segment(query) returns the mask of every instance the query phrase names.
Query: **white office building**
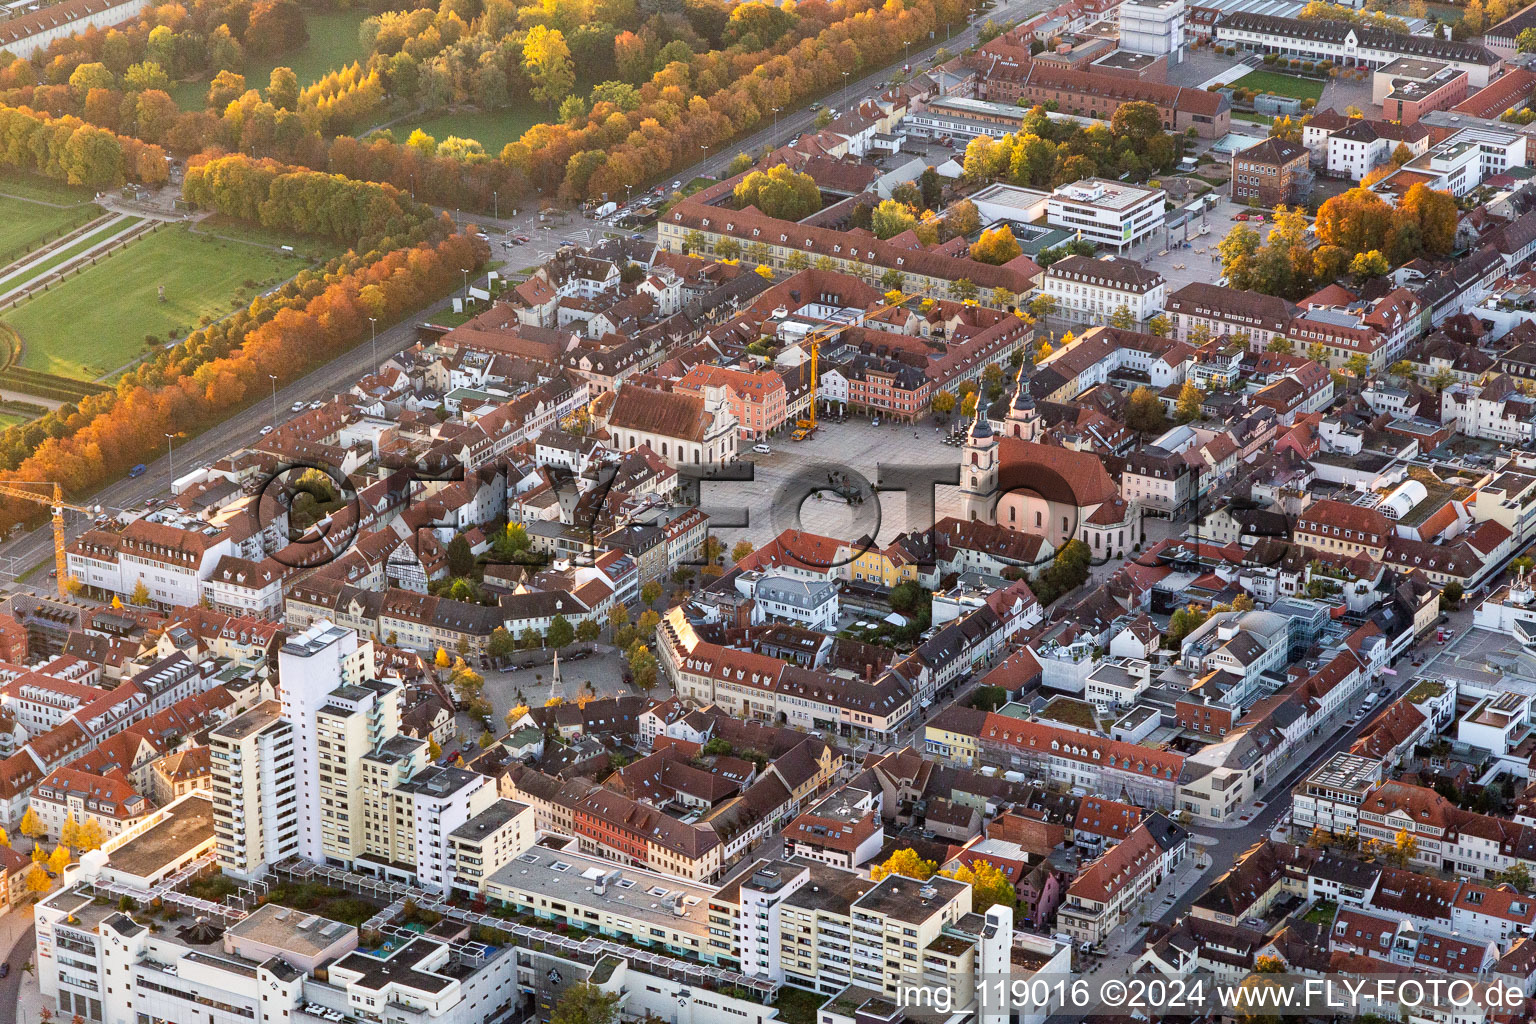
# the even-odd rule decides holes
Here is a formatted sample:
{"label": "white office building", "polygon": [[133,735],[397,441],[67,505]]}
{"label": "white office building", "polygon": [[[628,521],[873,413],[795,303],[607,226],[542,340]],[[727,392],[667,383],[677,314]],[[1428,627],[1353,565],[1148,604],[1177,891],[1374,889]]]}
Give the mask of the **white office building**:
{"label": "white office building", "polygon": [[1042,292],[1054,299],[1057,315],[1075,324],[1107,324],[1118,309],[1123,309],[1140,325],[1163,310],[1166,300],[1166,281],[1159,273],[1143,266],[1135,260],[1106,257],[1097,259],[1078,256],[1069,256],[1052,263],[1042,277]]}
{"label": "white office building", "polygon": [[1071,231],[1084,240],[1121,251],[1151,236],[1164,226],[1166,194],[1160,189],[1097,178],[1092,178],[1062,186],[1053,191],[1047,201],[1047,221],[1051,225]]}

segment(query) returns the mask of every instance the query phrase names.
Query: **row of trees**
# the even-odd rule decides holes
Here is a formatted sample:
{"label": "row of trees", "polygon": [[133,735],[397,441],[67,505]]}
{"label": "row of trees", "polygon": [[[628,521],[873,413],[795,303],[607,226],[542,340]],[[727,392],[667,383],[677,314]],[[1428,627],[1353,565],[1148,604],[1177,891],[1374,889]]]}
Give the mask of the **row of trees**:
{"label": "row of trees", "polygon": [[966,177],[974,182],[1001,179],[1026,187],[1047,189],[1098,175],[1144,181],[1153,173],[1171,171],[1181,154],[1181,138],[1164,133],[1156,107],[1148,102],[1124,103],[1115,110],[1109,126],[1096,125],[1086,128],[1077,123],[1051,121],[1044,106],[1036,106],[1025,116],[1018,133],[999,139],[979,136],[967,146],[963,164]]}
{"label": "row of trees", "polygon": [[282,165],[274,161],[231,155],[192,163],[185,174],[182,197],[194,204],[277,230],[324,237],[366,249],[369,241],[390,237],[405,238],[439,224],[429,207],[409,198],[392,185]]}
{"label": "row of trees", "polygon": [[[246,311],[196,333],[162,359],[123,377],[116,390],[88,397],[77,407],[62,407],[50,415],[37,448],[3,476],[10,479],[56,480],[71,494],[89,493],[134,464],[152,458],[162,449],[165,431],[194,433],[222,420],[234,409],[265,394],[269,375],[288,382],[369,337],[369,316],[387,325],[454,289],[465,267],[478,267],[488,256],[488,248],[478,236],[458,235],[336,261],[324,272],[303,272],[275,295],[259,297]],[[8,524],[37,516],[36,507],[11,504],[0,510],[0,522]],[[14,427],[0,439],[0,449],[9,444]]]}
{"label": "row of trees", "polygon": [[[926,37],[939,23],[961,20],[963,0],[812,0],[798,5],[781,33],[782,16],[755,10],[721,11],[717,34],[730,45],[697,53],[676,37],[658,49],[657,69],[643,83],[601,82],[586,100],[561,106],[562,121],[536,125],[494,158],[465,143],[426,154],[388,136],[361,142],[341,136],[328,147],[325,135],[353,126],[373,108],[379,98],[431,105],[453,101],[467,82],[497,60],[515,62],[528,90],[553,104],[561,99],[571,63],[586,63],[541,12],[528,31],[511,36],[488,34],[525,20],[511,7],[444,0],[430,32],[452,23],[469,27],[444,53],[477,54],[439,97],[422,97],[403,83],[420,78],[407,51],[374,54],[366,66],[345,69],[301,94],[287,68],[274,73],[265,95],[245,85],[236,73],[216,75],[209,91],[210,110],[180,112],[163,88],[163,76],[146,67],[128,81],[103,60],[106,76],[89,73],[71,90],[66,79],[54,86],[0,80],[0,99],[111,126],[189,157],[213,146],[344,173],[365,148],[371,163],[388,165],[372,180],[386,180],[433,203],[486,209],[493,198],[517,203],[534,187],[568,200],[617,194],[696,159],[700,151],[756,127],[774,113],[841,84],[844,71],[888,63],[899,55],[904,43]],[[422,160],[446,164],[422,176],[412,164]],[[694,33],[688,24],[663,21],[674,35]],[[642,37],[629,32],[616,36],[615,49],[622,49],[629,34],[647,51]],[[496,107],[494,96],[478,102]]]}
{"label": "row of trees", "polygon": [[[923,38],[941,22],[959,20],[964,6],[957,0],[896,0],[877,6],[869,0],[842,0],[824,6],[837,17],[817,34],[791,43],[795,33],[788,33],[771,48],[749,52],[739,45],[670,62],[640,87],[640,106],[627,112],[608,102],[594,104],[584,123],[538,125],[502,151],[502,158],[518,169],[537,187],[569,199],[624,194],[627,187],[658,177],[698,158],[701,148],[716,146],[771,119],[774,108],[787,108],[841,84],[844,71],[887,64],[901,54],[904,42]],[[809,2],[795,8],[804,26]]]}
{"label": "row of trees", "polygon": [[49,178],[100,189],[118,186],[128,181],[159,185],[168,179],[164,152],[158,148],[70,117],[55,119],[26,108],[0,106],[0,166],[34,172]]}

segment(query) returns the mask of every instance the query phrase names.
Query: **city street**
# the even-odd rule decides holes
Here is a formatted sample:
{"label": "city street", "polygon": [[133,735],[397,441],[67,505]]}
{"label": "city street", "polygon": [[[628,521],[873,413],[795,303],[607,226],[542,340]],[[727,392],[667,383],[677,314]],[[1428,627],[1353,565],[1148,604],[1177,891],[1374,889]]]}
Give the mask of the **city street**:
{"label": "city street", "polygon": [[[1180,872],[1176,885],[1167,882],[1142,904],[1144,910],[1110,937],[1107,955],[1094,967],[1096,976],[1111,977],[1125,974],[1140,951],[1144,919],[1169,926],[1188,913],[1195,900],[1248,849],[1266,838],[1277,821],[1291,809],[1291,791],[1305,775],[1350,745],[1368,725],[1369,718],[1346,727],[1342,719],[1348,709],[1340,709],[1340,723],[1334,731],[1320,737],[1294,757],[1289,768],[1257,800],[1244,806],[1238,819],[1229,823],[1195,822],[1189,826],[1193,842],[1207,866],[1197,873]],[[1380,714],[1399,696],[1408,690],[1423,670],[1409,671],[1415,650],[1439,650],[1430,638],[1404,654],[1398,661],[1398,676],[1386,676],[1386,689],[1375,713]]]}

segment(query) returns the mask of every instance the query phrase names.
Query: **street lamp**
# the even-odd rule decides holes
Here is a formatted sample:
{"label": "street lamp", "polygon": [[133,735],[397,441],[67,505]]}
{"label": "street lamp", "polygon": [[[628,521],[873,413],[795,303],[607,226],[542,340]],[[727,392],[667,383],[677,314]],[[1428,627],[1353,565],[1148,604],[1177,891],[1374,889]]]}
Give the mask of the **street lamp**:
{"label": "street lamp", "polygon": [[772,110],[774,117],[774,127],[776,130],[777,119],[778,115],[781,111],[782,107],[774,106]]}
{"label": "street lamp", "polygon": [[465,288],[465,305],[467,310],[469,300],[469,287],[468,278],[469,268],[460,268],[464,276]]}
{"label": "street lamp", "polygon": [[378,373],[378,363],[376,349],[376,317],[368,317],[371,327],[371,354],[374,373]]}
{"label": "street lamp", "polygon": [[705,166],[702,167],[702,172],[707,174],[708,170],[707,166],[709,146],[707,144],[700,144],[700,148],[704,153],[704,158],[703,162]]}
{"label": "street lamp", "polygon": [[844,82],[841,101],[843,106],[847,107],[847,85],[850,72],[846,70],[841,72]]}
{"label": "street lamp", "polygon": [[495,190],[493,190],[493,220],[499,220],[499,193]]}
{"label": "street lamp", "polygon": [[276,394],[276,388],[277,376],[272,374],[268,374],[271,383],[272,423],[273,428],[275,430],[277,413]]}
{"label": "street lamp", "polygon": [[172,490],[174,486],[174,442],[175,434],[167,432],[164,435],[168,442],[168,454],[169,480]]}

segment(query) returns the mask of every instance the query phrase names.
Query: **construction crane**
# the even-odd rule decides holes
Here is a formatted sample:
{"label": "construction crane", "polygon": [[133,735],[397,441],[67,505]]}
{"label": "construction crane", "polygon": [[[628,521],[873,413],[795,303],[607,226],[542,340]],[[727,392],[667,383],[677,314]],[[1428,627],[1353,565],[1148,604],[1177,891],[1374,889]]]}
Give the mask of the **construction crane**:
{"label": "construction crane", "polygon": [[861,326],[872,318],[899,307],[915,296],[899,292],[894,301],[890,301],[871,311],[864,313],[857,322],[819,327],[808,333],[802,344],[809,347],[811,370],[809,416],[796,421],[797,429],[790,439],[801,440],[809,438],[817,428],[817,395],[819,387],[819,350],[822,343],[832,339],[854,326]]}
{"label": "construction crane", "polygon": [[[95,515],[100,513],[102,506],[88,507],[64,502],[62,486],[56,482],[30,481],[0,481],[0,497],[14,498],[40,504],[48,505],[51,509],[51,519],[54,538],[56,586],[61,597],[68,596],[68,583],[66,550],[67,538],[63,513],[65,509]],[[24,489],[28,487],[46,487],[51,490],[46,494]]]}

